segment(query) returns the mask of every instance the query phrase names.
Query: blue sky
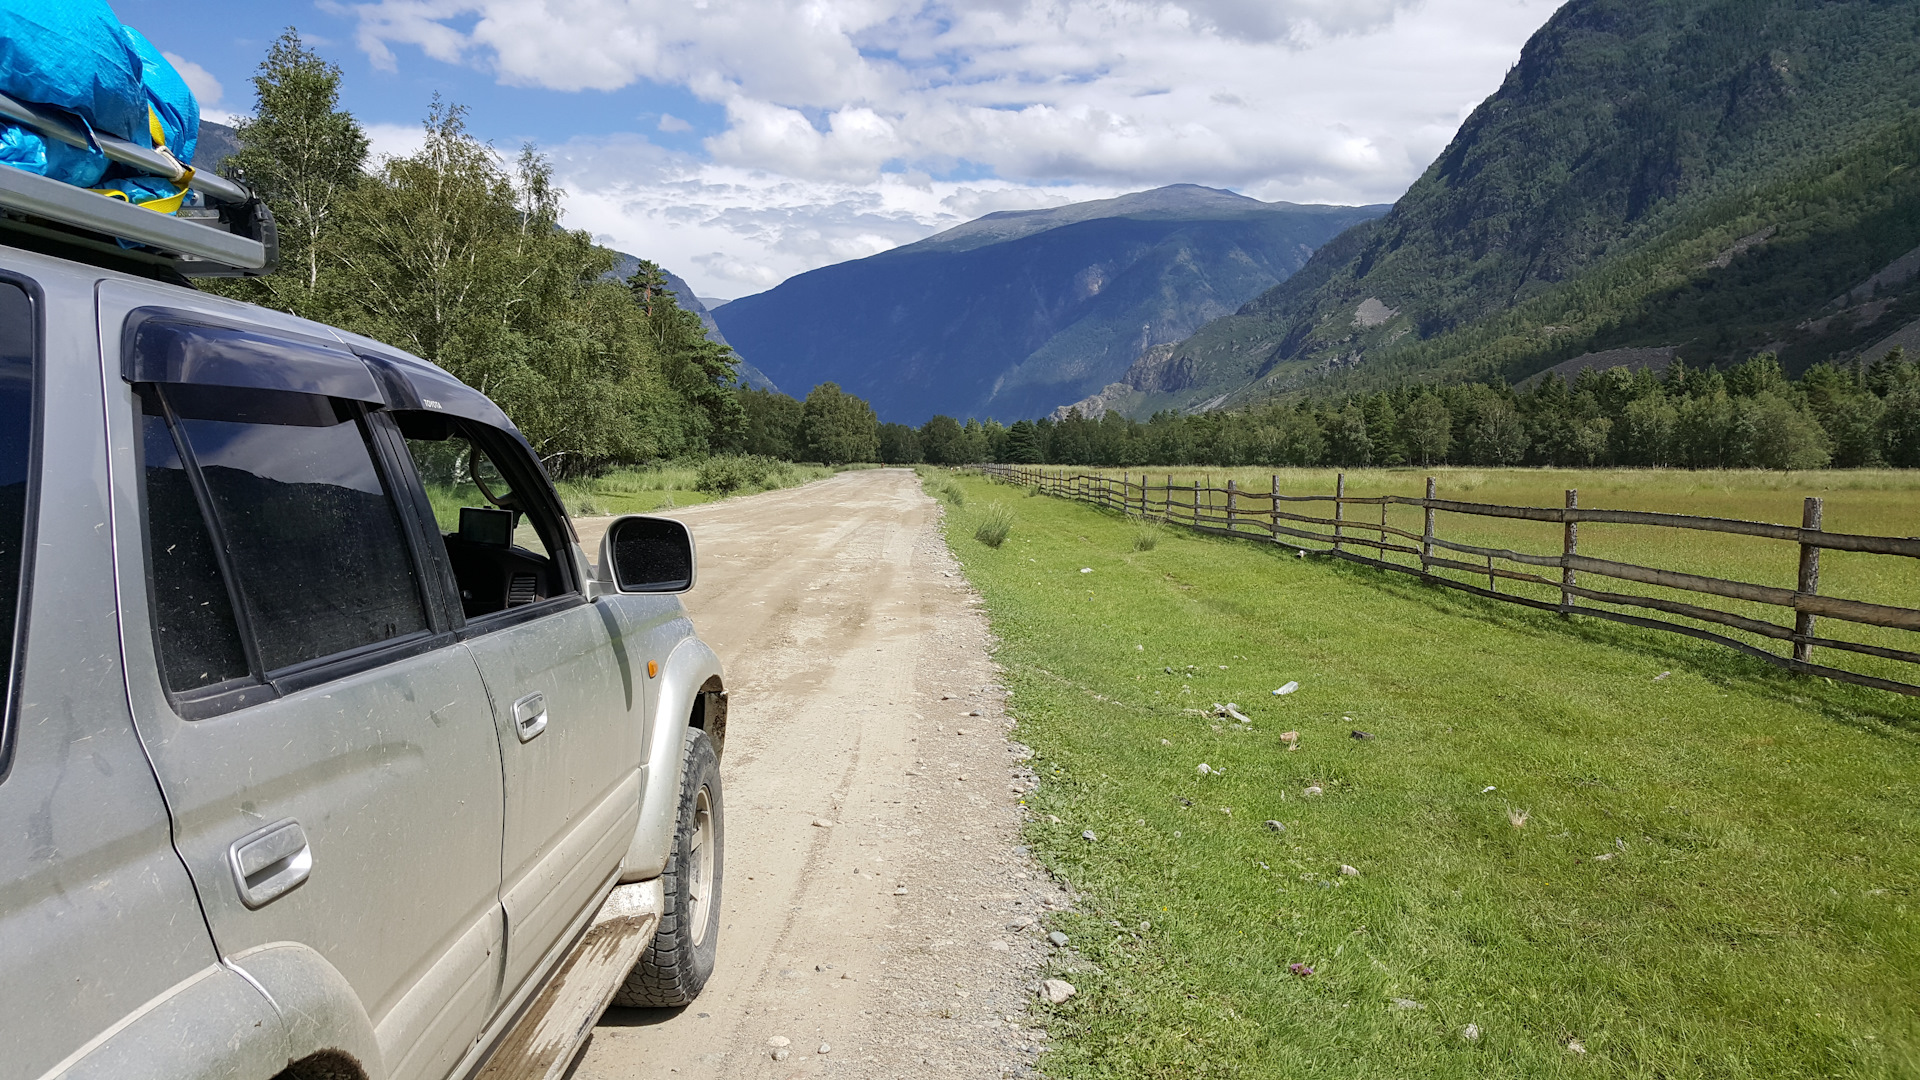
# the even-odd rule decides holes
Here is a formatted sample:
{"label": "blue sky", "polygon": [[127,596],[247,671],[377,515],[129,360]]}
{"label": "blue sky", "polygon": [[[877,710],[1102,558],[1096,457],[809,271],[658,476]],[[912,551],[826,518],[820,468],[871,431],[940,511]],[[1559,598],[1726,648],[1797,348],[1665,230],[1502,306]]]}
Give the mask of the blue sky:
{"label": "blue sky", "polygon": [[377,153],[407,153],[434,92],[468,107],[471,130],[507,153],[530,140],[555,159],[570,226],[674,268],[704,295],[734,299],[820,265],[872,254],[995,210],[1054,205],[1183,181],[1233,189],[1260,199],[1352,204],[1391,201],[1427,166],[1474,105],[1491,92],[1558,0],[682,0],[366,0],[356,3],[115,0],[116,11],[178,61],[214,116],[251,108],[250,78],[271,40],[289,24],[343,70],[343,102],[369,130]]}

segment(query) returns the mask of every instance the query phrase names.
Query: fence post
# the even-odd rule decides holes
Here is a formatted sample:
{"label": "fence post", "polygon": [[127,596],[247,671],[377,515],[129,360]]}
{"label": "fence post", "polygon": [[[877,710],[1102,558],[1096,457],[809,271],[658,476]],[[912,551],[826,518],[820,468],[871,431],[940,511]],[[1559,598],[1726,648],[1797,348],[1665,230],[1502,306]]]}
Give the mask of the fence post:
{"label": "fence post", "polygon": [[1336,553],[1342,550],[1342,544],[1344,513],[1345,483],[1344,473],[1338,473],[1336,480],[1336,495],[1334,511],[1334,534],[1333,549]]}
{"label": "fence post", "polygon": [[1199,512],[1200,505],[1201,481],[1197,479],[1193,482],[1192,501],[1192,523],[1197,529],[1201,524]]}
{"label": "fence post", "polygon": [[1227,528],[1230,533],[1236,529],[1237,507],[1237,489],[1235,480],[1230,478],[1227,482]]}
{"label": "fence post", "polygon": [[[1563,587],[1561,592],[1560,615],[1569,616],[1573,600],[1569,587],[1575,586],[1577,578],[1576,572],[1568,563],[1577,553],[1578,522],[1569,518],[1564,522],[1562,575]],[[1569,510],[1578,509],[1577,489],[1566,489],[1565,494],[1565,507]]]}
{"label": "fence post", "polygon": [[[1818,594],[1820,551],[1819,545],[1802,542],[1800,552],[1797,592],[1805,597]],[[1811,663],[1813,648],[1810,640],[1814,635],[1815,615],[1802,611],[1796,611],[1796,619],[1793,658],[1798,663]],[[1802,529],[1819,532],[1822,528],[1823,500],[1818,497],[1809,497],[1804,501]]]}
{"label": "fence post", "polygon": [[1279,502],[1280,488],[1277,474],[1271,474],[1270,523],[1270,536],[1274,541],[1279,542]]}
{"label": "fence post", "polygon": [[1381,545],[1376,551],[1376,557],[1384,562],[1388,560],[1388,552],[1386,548],[1388,541],[1388,505],[1384,500],[1380,505],[1380,529],[1379,538]]}
{"label": "fence post", "polygon": [[1431,573],[1428,564],[1432,556],[1433,547],[1435,512],[1431,504],[1435,497],[1436,483],[1434,478],[1430,477],[1426,479],[1426,504],[1424,510],[1424,529],[1421,550],[1422,573]]}

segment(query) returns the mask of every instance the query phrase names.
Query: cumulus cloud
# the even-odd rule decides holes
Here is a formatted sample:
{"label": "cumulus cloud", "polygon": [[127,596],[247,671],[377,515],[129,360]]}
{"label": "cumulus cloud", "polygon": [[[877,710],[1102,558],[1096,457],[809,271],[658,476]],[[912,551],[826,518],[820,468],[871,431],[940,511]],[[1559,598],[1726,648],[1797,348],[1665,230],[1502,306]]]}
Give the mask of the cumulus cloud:
{"label": "cumulus cloud", "polygon": [[[675,201],[705,225],[678,224],[679,236],[706,235],[716,246],[697,255],[725,271],[684,270],[707,292],[807,267],[804,259],[927,235],[974,192],[1044,204],[1065,192],[1117,192],[1182,181],[1232,187],[1260,197],[1343,202],[1390,201],[1438,152],[1469,109],[1493,87],[1558,0],[809,0],[698,0],[677,6],[630,0],[377,0],[353,6],[360,45],[377,65],[396,66],[404,45],[439,61],[480,67],[506,85],[607,93],[648,84],[678,87],[724,110],[725,124],[648,190],[629,176],[604,189],[577,171],[569,183],[574,214],[617,236],[640,220],[665,222]],[[637,138],[573,143],[565,154],[575,169],[597,154],[628,162]],[[684,133],[688,122],[661,113],[658,130]],[[993,176],[992,182],[943,184],[932,177]]]}
{"label": "cumulus cloud", "polygon": [[240,116],[222,107],[224,99],[224,88],[220,81],[201,65],[175,53],[163,51],[162,56],[173,65],[194,95],[204,118],[216,122],[230,125],[236,122]]}

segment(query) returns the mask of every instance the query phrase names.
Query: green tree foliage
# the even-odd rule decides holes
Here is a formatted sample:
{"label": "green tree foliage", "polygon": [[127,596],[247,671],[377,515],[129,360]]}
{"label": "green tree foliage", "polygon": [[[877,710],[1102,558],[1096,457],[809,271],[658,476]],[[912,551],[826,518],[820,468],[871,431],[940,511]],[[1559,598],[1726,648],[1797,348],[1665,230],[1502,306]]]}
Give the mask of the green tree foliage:
{"label": "green tree foliage", "polygon": [[[1792,470],[1889,464],[1920,467],[1920,370],[1896,351],[1868,365],[1819,365],[1797,381],[1785,377],[1775,357],[1763,354],[1725,373],[1675,362],[1663,375],[1624,369],[1585,372],[1571,385],[1550,376],[1522,393],[1494,383],[1415,387],[1334,402],[1308,400],[1192,415],[1169,410],[1140,422],[1109,414],[1096,421],[1072,412],[1065,420],[1020,421],[992,442],[993,460],[1132,468],[1150,465],[1362,466],[1381,463],[1594,466],[1661,466]],[[969,426],[938,416],[921,430],[922,443],[931,447],[943,436],[963,445]]]}
{"label": "green tree foliage", "polygon": [[792,461],[802,460],[805,446],[802,428],[803,407],[799,401],[779,392],[743,387],[737,394],[745,416],[745,426],[742,438],[744,453]]}
{"label": "green tree foliage", "polygon": [[878,437],[879,461],[888,464],[917,464],[924,460],[917,431],[909,426],[895,423],[880,424]]}
{"label": "green tree foliage", "polygon": [[316,301],[323,271],[331,268],[326,256],[332,232],[363,182],[369,141],[357,121],[338,106],[341,71],[305,46],[297,31],[289,27],[274,41],[252,80],[256,96],[256,113],[237,124],[241,149],[224,164],[230,174],[254,188],[267,202],[276,217],[283,271],[270,277],[226,282],[226,293],[298,314],[325,318],[326,313]]}
{"label": "green tree foliage", "polygon": [[879,457],[878,422],[873,408],[863,399],[844,393],[836,383],[828,382],[815,386],[803,403],[802,429],[809,458],[830,465],[874,461]]}
{"label": "green tree foliage", "polygon": [[529,146],[510,162],[468,132],[463,108],[434,99],[426,118],[424,145],[414,154],[385,159],[366,172],[367,141],[358,123],[338,106],[341,75],[289,30],[272,45],[254,80],[255,114],[239,126],[241,145],[232,167],[268,199],[282,231],[282,260],[278,272],[260,279],[210,283],[215,291],[320,320],[401,347],[441,366],[498,401],[554,473],[577,476],[619,464],[727,451],[792,458],[804,452],[798,402],[739,391],[732,351],[709,341],[697,317],[677,305],[658,266],[644,262],[626,285],[610,279],[616,255],[560,224],[560,197],[548,162]]}

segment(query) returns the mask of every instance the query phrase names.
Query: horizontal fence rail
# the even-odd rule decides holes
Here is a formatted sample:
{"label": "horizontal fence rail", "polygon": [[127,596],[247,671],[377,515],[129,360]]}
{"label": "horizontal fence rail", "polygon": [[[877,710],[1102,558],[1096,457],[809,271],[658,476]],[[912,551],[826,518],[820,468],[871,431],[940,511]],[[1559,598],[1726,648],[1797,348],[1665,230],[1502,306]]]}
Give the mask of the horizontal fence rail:
{"label": "horizontal fence rail", "polygon": [[[1347,496],[1345,474],[1339,474],[1332,495],[1282,493],[1277,475],[1267,491],[1197,482],[1176,484],[1170,474],[1156,485],[1148,474],[1083,474],[1020,466],[986,465],[979,470],[1008,483],[1209,534],[1264,540],[1377,568],[1411,574],[1439,585],[1563,615],[1580,615],[1685,635],[1728,647],[1796,672],[1920,697],[1920,671],[1893,679],[1814,662],[1815,648],[1920,666],[1920,640],[1912,650],[1847,640],[1816,633],[1818,618],[1895,631],[1920,632],[1920,609],[1822,595],[1819,590],[1820,553],[1833,550],[1920,560],[1920,539],[1839,533],[1822,530],[1823,500],[1806,498],[1800,527],[1723,518],[1579,507],[1577,491],[1567,490],[1565,507],[1524,507],[1439,499],[1431,477],[1424,496]],[[1799,560],[1796,587],[1789,589],[1592,557],[1579,552],[1579,526],[1586,522],[1755,537],[1797,545]],[[1543,554],[1443,540],[1435,529],[1437,514],[1525,520],[1562,525],[1560,552]],[[1592,587],[1586,576],[1784,609],[1793,615],[1789,626],[1689,601]],[[1617,608],[1664,614],[1787,644],[1789,652],[1776,652],[1712,629],[1648,617]],[[1423,528],[1418,533],[1389,524],[1388,508],[1396,506],[1421,509]],[[1558,593],[1558,602],[1518,594],[1502,581]],[[1484,586],[1436,572],[1466,573],[1487,580]]]}

